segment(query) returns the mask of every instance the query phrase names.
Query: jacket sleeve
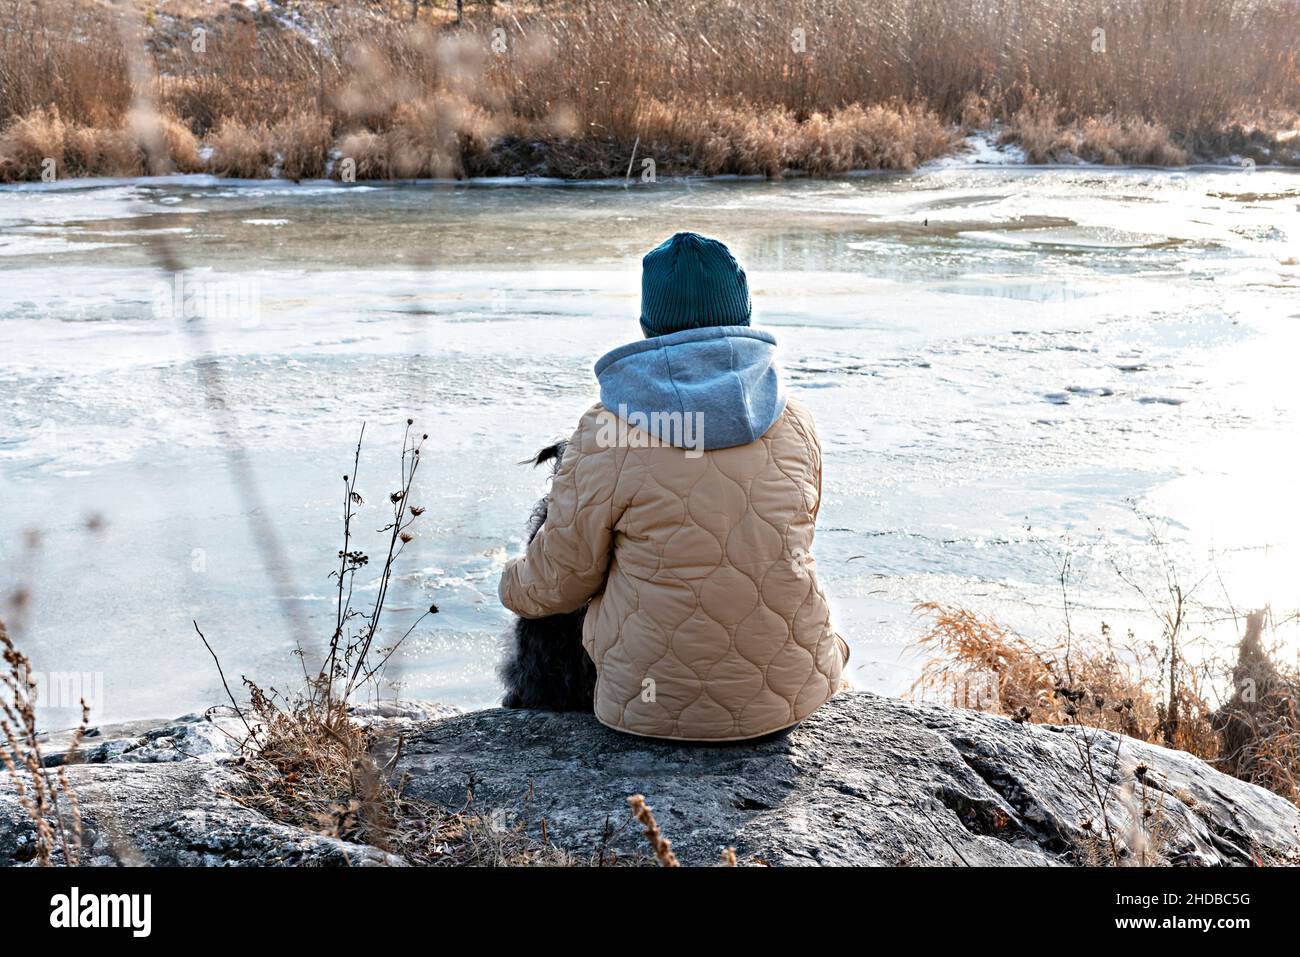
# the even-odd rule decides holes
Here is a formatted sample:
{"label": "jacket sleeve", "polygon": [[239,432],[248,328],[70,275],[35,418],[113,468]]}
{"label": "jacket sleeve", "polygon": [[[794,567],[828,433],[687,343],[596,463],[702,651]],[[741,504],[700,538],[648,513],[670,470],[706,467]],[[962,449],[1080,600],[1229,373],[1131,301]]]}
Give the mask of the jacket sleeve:
{"label": "jacket sleeve", "polygon": [[585,417],[570,440],[552,483],[548,498],[546,521],[531,541],[524,556],[507,563],[498,586],[502,605],[524,618],[537,618],[576,611],[603,588],[612,556],[614,526],[619,516],[614,503],[620,463],[627,449],[614,446],[602,449],[596,441],[596,415],[594,410]]}

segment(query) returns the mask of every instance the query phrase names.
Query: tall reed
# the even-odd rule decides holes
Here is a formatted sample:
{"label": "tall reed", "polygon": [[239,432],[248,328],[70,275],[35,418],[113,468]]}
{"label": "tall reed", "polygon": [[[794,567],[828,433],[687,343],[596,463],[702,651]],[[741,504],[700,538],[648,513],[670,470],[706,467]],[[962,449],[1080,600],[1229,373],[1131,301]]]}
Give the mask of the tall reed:
{"label": "tall reed", "polygon": [[[1105,162],[1180,163],[1199,151],[1255,147],[1263,157],[1294,154],[1300,101],[1300,21],[1290,0],[1076,0],[1066,5],[1053,0],[602,0],[472,4],[458,25],[452,4],[413,8],[299,3],[295,26],[244,8],[152,11],[143,30],[122,29],[112,8],[77,0],[0,0],[0,141],[0,179],[33,178],[32,132],[15,123],[55,115],[72,130],[103,131],[103,172],[123,167],[120,138],[133,98],[127,45],[148,46],[159,108],[198,137],[214,136],[214,169],[245,175],[321,176],[327,146],[354,158],[361,175],[410,176],[538,172],[570,176],[622,176],[637,152],[667,172],[835,172],[852,166],[905,168],[953,148],[946,124],[1001,120],[1034,158],[1060,159],[1066,152]],[[1234,129],[1253,125],[1268,131],[1259,143]]]}

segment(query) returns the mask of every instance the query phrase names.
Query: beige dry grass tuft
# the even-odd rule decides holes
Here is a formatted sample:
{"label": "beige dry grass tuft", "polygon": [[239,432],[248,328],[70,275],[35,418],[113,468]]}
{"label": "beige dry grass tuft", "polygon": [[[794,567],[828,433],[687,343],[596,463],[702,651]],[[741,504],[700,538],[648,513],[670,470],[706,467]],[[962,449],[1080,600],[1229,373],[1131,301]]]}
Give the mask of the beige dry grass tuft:
{"label": "beige dry grass tuft", "polygon": [[[0,181],[8,182],[41,179],[48,168],[56,178],[100,176],[136,176],[146,173],[197,172],[203,169],[198,140],[185,124],[170,115],[127,113],[115,126],[95,127],[65,120],[56,106],[37,110],[12,123],[0,136]],[[147,137],[159,135],[161,167],[153,169],[148,162]]]}
{"label": "beige dry grass tuft", "polygon": [[[1177,650],[1137,647],[1130,638],[1125,647],[1116,647],[1106,626],[1097,640],[1032,642],[991,619],[957,607],[928,603],[917,606],[930,620],[919,645],[931,653],[911,693],[914,697],[989,710],[1032,723],[1073,724],[1105,730],[1189,752],[1244,780],[1261,785],[1300,805],[1300,675],[1277,666],[1262,646],[1264,611],[1250,614],[1236,663],[1229,669],[1218,663],[1192,667]],[[1216,709],[1206,687],[1216,681],[1234,689],[1233,697]]]}
{"label": "beige dry grass tuft", "polygon": [[333,141],[331,125],[327,118],[306,113],[294,113],[284,118],[272,128],[269,135],[270,143],[279,156],[280,175],[291,180],[296,180],[325,177]]}
{"label": "beige dry grass tuft", "polygon": [[173,116],[164,114],[159,117],[164,149],[175,172],[184,173],[201,172],[204,168],[198,139],[189,127]]}
{"label": "beige dry grass tuft", "polygon": [[271,144],[269,131],[260,123],[248,124],[227,115],[221,119],[209,140],[212,151],[210,167],[217,175],[238,178],[260,178],[268,175],[274,162],[274,152]]}
{"label": "beige dry grass tuft", "polygon": [[1112,165],[1182,166],[1190,162],[1190,153],[1174,144],[1168,129],[1162,124],[1131,116],[1121,118],[1111,114],[1087,117],[1080,122],[1067,121],[1059,106],[1052,99],[1032,97],[1011,117],[1000,138],[1001,142],[1018,144],[1024,151],[1028,162],[1038,164],[1084,161]]}
{"label": "beige dry grass tuft", "polygon": [[1164,743],[1211,761],[1218,756],[1218,742],[1209,721],[1213,709],[1200,693],[1201,675],[1183,665],[1175,680],[1175,713],[1181,717],[1171,731],[1167,674],[1142,670],[1152,658],[1128,648],[1117,648],[1106,625],[1096,641],[1079,640],[1031,642],[1000,623],[960,607],[925,602],[916,609],[929,617],[929,625],[918,644],[931,653],[910,693],[915,697],[941,700],[958,707],[978,707],[1032,723],[1064,724],[1077,723],[1156,743]]}

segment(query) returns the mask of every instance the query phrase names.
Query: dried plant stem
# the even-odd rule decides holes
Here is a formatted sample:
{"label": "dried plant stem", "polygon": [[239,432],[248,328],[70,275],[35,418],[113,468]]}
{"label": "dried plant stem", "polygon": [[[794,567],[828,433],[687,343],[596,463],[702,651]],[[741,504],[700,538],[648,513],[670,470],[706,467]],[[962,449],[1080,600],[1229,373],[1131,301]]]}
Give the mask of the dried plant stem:
{"label": "dried plant stem", "polygon": [[665,867],[680,867],[679,861],[671,848],[671,843],[662,833],[644,796],[636,793],[627,799],[635,819],[643,825],[645,835],[660,864]]}
{"label": "dried plant stem", "polygon": [[[63,863],[74,866],[80,862],[82,829],[80,807],[64,769],[52,776],[46,767],[40,746],[36,717],[37,687],[31,673],[30,661],[15,647],[4,622],[0,620],[0,647],[5,667],[0,673],[0,687],[5,693],[0,699],[0,759],[9,777],[20,805],[28,816],[35,830],[34,857],[42,867],[54,864],[54,850],[61,851]],[[88,726],[90,710],[83,698],[81,702],[81,719],[64,759],[67,764],[75,761]]]}
{"label": "dried plant stem", "polygon": [[[361,449],[364,440],[365,426],[364,422],[360,430],[351,472],[343,477],[344,485],[343,516],[343,546],[339,553],[339,567],[335,574],[337,580],[336,609],[336,626],[329,643],[329,651],[322,673],[326,678],[325,689],[327,709],[333,700],[334,680],[338,673],[338,656],[349,614],[356,567],[352,563],[352,520],[354,516],[354,505],[359,504],[363,501],[356,489],[360,464]],[[347,591],[345,595],[345,578]]]}
{"label": "dried plant stem", "polygon": [[191,620],[194,628],[213,660],[228,698],[237,715],[249,733],[250,737],[256,736],[254,730],[247,719],[244,712],[233,694],[227,681],[219,659],[199,627],[196,620]]}

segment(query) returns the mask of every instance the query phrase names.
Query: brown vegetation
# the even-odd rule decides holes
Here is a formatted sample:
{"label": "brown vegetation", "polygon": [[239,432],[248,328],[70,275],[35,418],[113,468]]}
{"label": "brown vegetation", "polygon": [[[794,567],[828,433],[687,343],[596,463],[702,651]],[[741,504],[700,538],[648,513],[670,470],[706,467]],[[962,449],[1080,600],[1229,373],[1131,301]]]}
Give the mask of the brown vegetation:
{"label": "brown vegetation", "polygon": [[[352,470],[343,480],[343,538],[338,567],[331,574],[337,589],[336,625],[323,660],[313,674],[302,650],[304,687],[285,696],[244,678],[250,702],[242,706],[220,674],[235,713],[248,734],[240,743],[245,757],[242,767],[248,787],[236,797],[273,818],[417,858],[423,848],[436,849],[442,839],[439,822],[430,810],[427,829],[402,826],[414,816],[401,794],[389,781],[390,768],[381,757],[388,745],[395,761],[401,743],[381,740],[353,718],[348,709],[355,690],[369,686],[404,636],[377,663],[371,652],[379,632],[395,562],[413,534],[411,530],[423,509],[409,503],[410,489],[419,465],[420,440],[411,438],[409,423],[402,447],[400,487],[388,496],[393,518],[379,532],[387,537],[387,550],[375,599],[368,611],[352,606],[353,582],[358,571],[367,568],[370,557],[353,543],[353,519],[365,500],[356,488],[361,446],[359,440]],[[218,142],[229,142],[223,163],[243,172],[262,157],[246,147],[245,130],[235,121],[218,127]],[[221,670],[219,661],[196,621],[194,628]],[[415,623],[437,610],[432,606]]]}
{"label": "brown vegetation", "polygon": [[[689,0],[666,7],[657,0],[471,4],[459,25],[451,3],[412,8],[409,4],[338,6],[290,0],[302,27],[287,28],[267,10],[137,5],[144,17],[80,0],[0,0],[0,13],[10,25],[0,42],[0,179],[33,179],[46,156],[63,162],[59,176],[126,172],[142,165],[126,117],[136,102],[157,102],[167,129],[184,128],[213,147],[210,169],[228,175],[324,176],[330,156],[352,159],[357,178],[521,174],[605,178],[640,173],[639,160],[654,159],[657,176],[695,173],[780,174],[789,169],[824,175],[859,168],[905,169],[955,148],[955,131],[1003,124],[1006,139],[1022,144],[1032,161],[1083,158],[1104,163],[1180,164],[1198,156],[1249,155],[1263,162],[1297,153],[1293,130],[1300,103],[1300,20],[1285,0],[1146,0],[1118,6],[1099,0],[883,0],[755,0],[742,4]],[[174,169],[197,169],[197,150],[173,131],[166,140]],[[132,83],[131,58],[144,49],[151,79]]]}
{"label": "brown vegetation", "polygon": [[[671,841],[664,837],[644,796],[636,793],[627,799],[633,816],[643,827],[645,836],[661,866],[675,868],[681,866],[671,847]],[[728,859],[724,854],[724,860],[734,866],[734,851]]]}
{"label": "brown vegetation", "polygon": [[1268,788],[1300,806],[1300,676],[1285,673],[1274,664],[1263,645],[1264,612],[1254,612],[1248,616],[1247,628],[1232,673],[1233,696],[1211,716],[1211,723],[1222,741],[1220,764],[1228,773]]}
{"label": "brown vegetation", "polygon": [[[1030,641],[1002,624],[962,608],[926,603],[917,607],[931,621],[919,644],[931,653],[911,693],[915,696],[1000,713],[1022,722],[1081,725],[1187,751],[1245,780],[1260,784],[1300,805],[1300,720],[1295,703],[1300,676],[1282,673],[1268,658],[1259,640],[1264,613],[1252,614],[1231,676],[1213,662],[1192,666],[1177,649],[1182,638],[1176,633],[1153,645],[1140,645],[1131,634],[1117,645],[1105,624],[1096,640]],[[1210,701],[1215,680],[1230,681],[1235,695],[1220,709]]]}
{"label": "brown vegetation", "polygon": [[1042,164],[1082,160],[1109,165],[1131,164],[1136,165],[1173,166],[1186,165],[1191,154],[1173,143],[1168,129],[1161,124],[1133,117],[1119,118],[1112,115],[1086,117],[1081,123],[1064,119],[1064,112],[1051,100],[1033,98],[1026,102],[1011,118],[1000,139],[1021,146],[1029,163]]}
{"label": "brown vegetation", "polygon": [[920,646],[932,652],[911,692],[915,696],[1004,714],[1016,721],[1074,726],[1082,776],[1089,789],[1091,816],[1080,822],[1079,862],[1091,865],[1166,864],[1173,830],[1164,816],[1163,797],[1169,783],[1152,781],[1145,765],[1121,761],[1121,749],[1098,748],[1098,729],[1190,752],[1227,772],[1300,804],[1300,714],[1297,709],[1300,675],[1282,673],[1263,649],[1261,638],[1265,612],[1251,613],[1231,677],[1233,697],[1218,710],[1208,701],[1215,679],[1227,679],[1218,663],[1189,664],[1182,650],[1186,626],[1185,597],[1174,584],[1170,611],[1162,614],[1162,641],[1142,647],[1131,636],[1118,648],[1104,624],[1096,641],[1069,635],[1057,641],[1032,642],[991,619],[961,608],[928,603],[917,608],[931,619]]}
{"label": "brown vegetation", "polygon": [[[36,720],[37,688],[29,660],[15,647],[4,622],[0,620],[0,654],[5,666],[0,672],[0,758],[18,802],[32,823],[35,833],[30,851],[32,859],[43,867],[59,862],[74,866],[80,862],[82,838],[82,820],[76,796],[62,767],[55,774],[45,767]],[[74,761],[88,727],[89,709],[82,699],[82,719],[72,738],[67,761]]]}
{"label": "brown vegetation", "polygon": [[[331,573],[336,595],[336,622],[319,667],[311,670],[303,658],[304,684],[297,692],[280,693],[244,678],[247,703],[241,703],[226,684],[230,705],[247,731],[241,743],[244,787],[233,797],[274,819],[350,841],[372,845],[416,864],[526,865],[579,863],[575,858],[525,832],[525,821],[512,825],[486,817],[475,807],[472,786],[460,811],[450,812],[405,795],[403,781],[393,782],[394,769],[403,747],[402,737],[383,724],[358,719],[351,708],[362,692],[376,690],[386,662],[425,619],[438,611],[432,604],[389,643],[379,646],[393,572],[425,509],[411,501],[411,491],[418,470],[423,437],[414,436],[408,419],[397,488],[383,498],[391,517],[380,530],[384,560],[376,570],[377,591],[368,609],[355,606],[352,599],[356,574],[370,569],[370,557],[357,542],[352,523],[366,503],[357,483],[362,447],[359,439],[351,472],[343,478],[342,501],[343,535],[336,568]],[[199,639],[216,656],[196,622]]]}
{"label": "brown vegetation", "polygon": [[217,175],[241,178],[258,178],[268,176],[274,160],[274,154],[269,146],[267,129],[259,124],[249,125],[229,116],[223,117],[209,138],[212,153],[209,163],[210,167]]}

